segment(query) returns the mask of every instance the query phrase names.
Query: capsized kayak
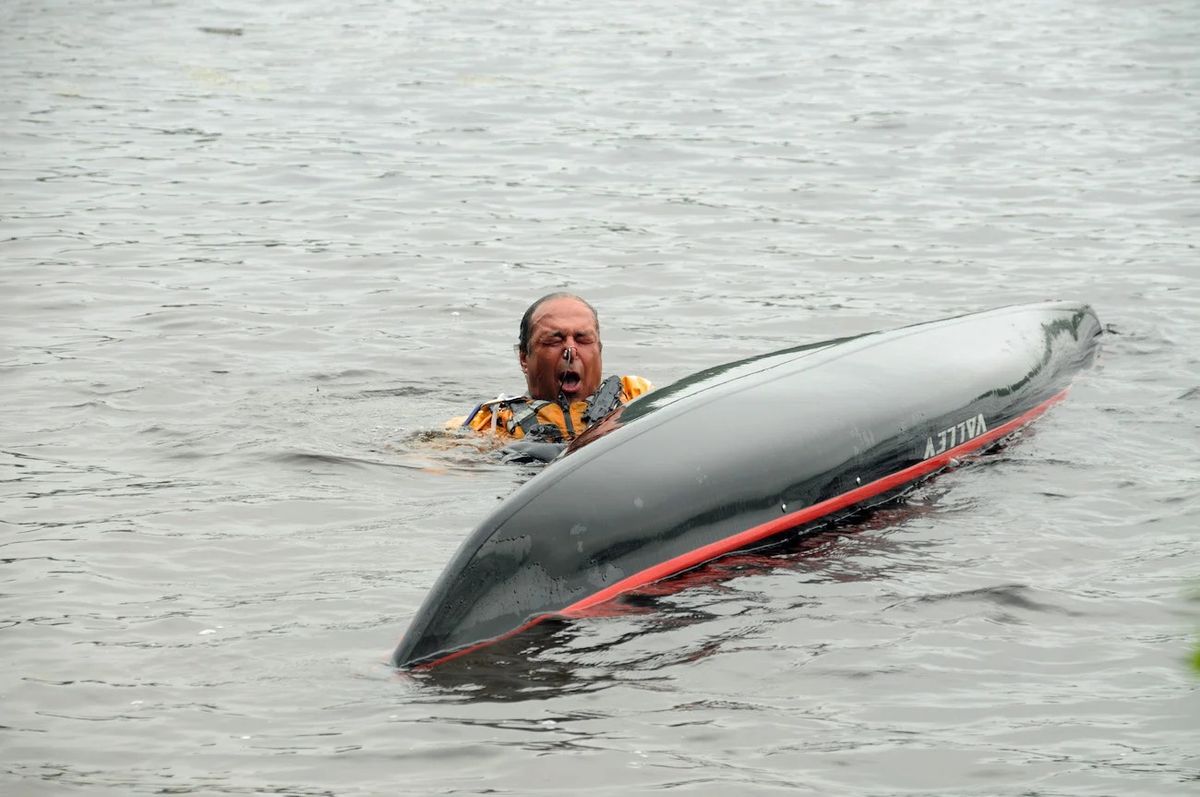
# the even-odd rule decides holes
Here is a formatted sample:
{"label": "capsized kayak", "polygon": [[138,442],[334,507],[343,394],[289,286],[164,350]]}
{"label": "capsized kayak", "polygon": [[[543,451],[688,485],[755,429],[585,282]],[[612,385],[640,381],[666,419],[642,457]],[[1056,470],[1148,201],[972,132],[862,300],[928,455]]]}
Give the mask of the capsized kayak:
{"label": "capsized kayak", "polygon": [[1016,431],[1063,398],[1074,375],[1093,360],[1102,328],[1089,306],[1065,301],[1007,307],[906,327],[790,348],[704,370],[621,407],[577,439],[563,456],[508,497],[466,539],[435,584],[395,650],[393,660],[398,667],[431,666],[520,631],[548,617],[576,615],[624,593],[696,567],[715,558],[813,528],[890,499],[956,461]]}

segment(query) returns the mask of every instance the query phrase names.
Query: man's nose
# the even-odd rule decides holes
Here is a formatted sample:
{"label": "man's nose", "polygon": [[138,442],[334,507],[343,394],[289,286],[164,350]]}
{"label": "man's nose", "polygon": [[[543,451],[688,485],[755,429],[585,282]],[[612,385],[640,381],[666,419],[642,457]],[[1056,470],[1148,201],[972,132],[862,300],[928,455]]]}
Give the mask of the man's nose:
{"label": "man's nose", "polygon": [[575,357],[576,353],[574,346],[566,346],[563,351],[563,358],[566,363],[569,364],[572,362]]}

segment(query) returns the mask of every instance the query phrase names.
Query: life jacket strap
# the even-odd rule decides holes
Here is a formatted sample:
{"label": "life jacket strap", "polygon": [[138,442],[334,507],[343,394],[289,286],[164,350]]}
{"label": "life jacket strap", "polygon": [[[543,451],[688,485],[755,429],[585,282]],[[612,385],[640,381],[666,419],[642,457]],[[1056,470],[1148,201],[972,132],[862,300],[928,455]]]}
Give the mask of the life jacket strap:
{"label": "life jacket strap", "polygon": [[542,408],[549,406],[552,402],[541,400],[515,399],[507,403],[512,413],[506,424],[507,431],[511,434],[515,434],[516,429],[520,428],[525,436],[535,439],[549,439],[554,440],[561,439],[561,433],[555,425],[539,423],[538,418],[538,413]]}

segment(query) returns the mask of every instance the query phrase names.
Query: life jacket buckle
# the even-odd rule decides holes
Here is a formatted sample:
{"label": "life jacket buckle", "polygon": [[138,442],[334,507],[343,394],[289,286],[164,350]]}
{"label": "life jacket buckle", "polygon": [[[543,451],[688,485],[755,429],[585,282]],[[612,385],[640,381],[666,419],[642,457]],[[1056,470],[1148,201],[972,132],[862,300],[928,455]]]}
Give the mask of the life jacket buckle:
{"label": "life jacket buckle", "polygon": [[615,375],[607,378],[587,401],[588,406],[582,417],[586,426],[590,426],[605,417],[619,405],[622,388],[621,378]]}

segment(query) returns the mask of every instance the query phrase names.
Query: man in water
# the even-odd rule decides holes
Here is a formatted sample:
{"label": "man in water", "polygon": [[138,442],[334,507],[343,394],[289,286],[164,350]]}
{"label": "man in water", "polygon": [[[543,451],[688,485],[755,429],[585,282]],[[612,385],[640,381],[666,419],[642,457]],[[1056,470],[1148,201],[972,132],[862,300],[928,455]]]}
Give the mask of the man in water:
{"label": "man in water", "polygon": [[502,397],[479,404],[461,425],[482,432],[490,432],[504,439],[527,439],[553,443],[569,441],[617,407],[653,389],[649,381],[637,376],[611,376],[604,380],[598,316],[594,308],[582,298],[570,293],[553,293],[536,300],[521,318],[517,348],[519,362],[527,383],[527,394],[519,397]]}

